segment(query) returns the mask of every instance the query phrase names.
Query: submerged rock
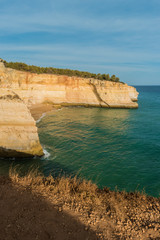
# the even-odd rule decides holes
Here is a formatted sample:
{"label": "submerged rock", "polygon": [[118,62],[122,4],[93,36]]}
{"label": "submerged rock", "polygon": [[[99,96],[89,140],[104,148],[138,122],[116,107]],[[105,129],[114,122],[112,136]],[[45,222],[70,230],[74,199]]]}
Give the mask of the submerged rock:
{"label": "submerged rock", "polygon": [[10,90],[4,89],[0,89],[0,157],[23,157],[32,156],[36,155],[39,156],[43,155],[43,151],[39,141],[37,130],[34,119],[32,117],[27,107],[17,94]]}

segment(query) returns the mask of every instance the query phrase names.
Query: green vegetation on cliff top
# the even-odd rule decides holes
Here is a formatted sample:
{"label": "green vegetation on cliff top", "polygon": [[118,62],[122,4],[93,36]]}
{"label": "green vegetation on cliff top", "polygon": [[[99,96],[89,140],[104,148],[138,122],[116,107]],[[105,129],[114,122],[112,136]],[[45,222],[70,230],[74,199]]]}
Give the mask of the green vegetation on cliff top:
{"label": "green vegetation on cliff top", "polygon": [[33,73],[41,74],[45,73],[48,74],[52,74],[63,75],[72,76],[86,78],[92,78],[101,80],[105,80],[109,81],[118,82],[120,81],[119,78],[114,75],[110,76],[109,74],[102,74],[98,73],[98,74],[82,71],[68,69],[64,69],[49,67],[40,67],[32,65],[28,65],[24,63],[18,62],[7,62],[3,60],[2,60],[5,66],[6,67],[18,70],[25,71]]}

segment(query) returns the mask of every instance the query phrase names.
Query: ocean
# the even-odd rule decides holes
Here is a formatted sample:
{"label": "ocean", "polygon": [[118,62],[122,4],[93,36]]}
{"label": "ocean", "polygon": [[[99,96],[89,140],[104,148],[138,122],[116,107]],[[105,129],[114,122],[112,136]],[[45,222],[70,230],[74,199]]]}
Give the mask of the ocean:
{"label": "ocean", "polygon": [[0,159],[0,174],[7,174],[10,166],[19,165],[23,174],[33,168],[38,168],[46,175],[52,174],[54,176],[64,175],[69,176],[77,176],[91,181],[97,184],[100,188],[108,187],[112,190],[138,191],[142,191],[149,195],[158,197],[160,193],[160,101],[160,86],[137,86],[136,88],[139,93],[138,103],[139,109],[113,109],[76,107],[64,108],[49,113],[37,123],[41,143],[45,150],[45,156],[41,158],[25,159],[18,160],[12,159]]}

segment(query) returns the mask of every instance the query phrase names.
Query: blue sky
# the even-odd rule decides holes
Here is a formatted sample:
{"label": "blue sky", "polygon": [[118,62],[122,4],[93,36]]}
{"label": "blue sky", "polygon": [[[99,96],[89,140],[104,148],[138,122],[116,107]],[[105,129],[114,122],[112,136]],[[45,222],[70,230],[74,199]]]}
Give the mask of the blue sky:
{"label": "blue sky", "polygon": [[54,67],[75,69],[99,73],[103,73],[116,74],[120,80],[132,85],[160,85],[160,0],[71,0],[23,0],[0,0],[0,57],[8,61],[19,61],[40,66],[50,66]]}

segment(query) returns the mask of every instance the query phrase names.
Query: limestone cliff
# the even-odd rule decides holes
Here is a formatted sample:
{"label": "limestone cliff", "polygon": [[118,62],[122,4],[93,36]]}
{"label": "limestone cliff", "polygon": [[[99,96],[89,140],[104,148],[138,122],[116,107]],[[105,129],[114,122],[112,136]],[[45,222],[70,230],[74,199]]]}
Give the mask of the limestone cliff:
{"label": "limestone cliff", "polygon": [[15,157],[36,155],[40,156],[44,154],[38,138],[37,129],[35,122],[30,113],[27,107],[17,94],[10,90],[0,89],[0,157]]}
{"label": "limestone cliff", "polygon": [[92,79],[88,79],[77,77],[72,77],[60,75],[42,74],[37,74],[19,71],[4,67],[3,63],[0,63],[0,87],[3,88],[11,89],[20,96],[29,107],[34,104],[38,104],[46,102],[50,102],[54,104],[67,105],[74,105],[95,106],[108,107],[125,108],[137,108],[138,104],[136,103],[138,94],[135,88],[122,83]]}
{"label": "limestone cliff", "polygon": [[108,81],[104,81],[93,79],[86,79],[78,77],[72,77],[59,75],[41,74],[36,74],[14,70],[9,68],[5,68],[4,64],[0,61],[0,157],[15,156],[42,155],[43,151],[41,145],[40,145],[35,122],[28,109],[35,104],[50,103],[57,105],[70,105],[93,106],[111,108],[137,108],[138,106],[137,102],[138,93],[134,87],[131,87],[126,84]]}

